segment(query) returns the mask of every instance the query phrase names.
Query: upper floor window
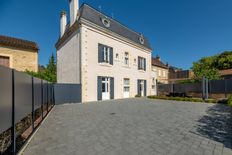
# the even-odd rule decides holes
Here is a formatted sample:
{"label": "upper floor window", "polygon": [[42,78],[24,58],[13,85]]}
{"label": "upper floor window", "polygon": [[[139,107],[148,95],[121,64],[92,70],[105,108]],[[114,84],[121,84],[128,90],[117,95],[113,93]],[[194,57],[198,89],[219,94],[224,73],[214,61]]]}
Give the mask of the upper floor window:
{"label": "upper floor window", "polygon": [[99,47],[98,52],[98,62],[101,63],[107,63],[113,65],[113,48],[105,45],[99,44],[98,47],[99,45],[98,49]]}
{"label": "upper floor window", "polygon": [[158,70],[158,76],[161,76],[161,70]]}
{"label": "upper floor window", "polygon": [[138,57],[138,70],[142,70],[146,71],[146,59],[141,57]]}
{"label": "upper floor window", "polygon": [[124,59],[124,64],[127,66],[129,66],[129,53],[127,52],[125,52]]}
{"label": "upper floor window", "polygon": [[163,71],[163,77],[166,77],[166,73],[167,72]]}
{"label": "upper floor window", "polygon": [[119,55],[120,54],[116,53],[116,59],[119,59]]}

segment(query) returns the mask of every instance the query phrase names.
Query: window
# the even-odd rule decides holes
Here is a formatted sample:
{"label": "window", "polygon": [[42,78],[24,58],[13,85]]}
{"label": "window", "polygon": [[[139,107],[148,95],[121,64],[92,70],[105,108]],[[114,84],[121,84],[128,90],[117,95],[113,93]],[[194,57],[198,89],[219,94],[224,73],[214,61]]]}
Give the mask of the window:
{"label": "window", "polygon": [[107,63],[113,65],[113,48],[110,47],[105,45],[99,44],[99,51],[98,55],[99,53],[98,57],[99,63]]}
{"label": "window", "polygon": [[129,66],[129,53],[127,52],[125,52],[124,60],[124,64],[127,66]]}
{"label": "window", "polygon": [[10,60],[9,62],[10,58],[5,56],[0,56],[0,65],[7,67],[10,67]]}
{"label": "window", "polygon": [[152,88],[154,91],[155,87],[155,82],[156,84],[155,80],[156,81],[154,77],[152,79]]}
{"label": "window", "polygon": [[130,79],[126,78],[124,78],[124,85],[123,83],[124,87],[123,88],[124,98],[129,98],[130,96]]}
{"label": "window", "polygon": [[163,73],[163,77],[166,77],[166,74],[164,70]]}
{"label": "window", "polygon": [[104,46],[103,49],[103,61],[107,63],[109,63],[110,59],[110,49],[108,47]]}
{"label": "window", "polygon": [[129,86],[130,84],[130,79],[125,78],[124,81],[124,85]]}
{"label": "window", "polygon": [[158,70],[158,75],[161,76],[161,70]]}
{"label": "window", "polygon": [[102,18],[101,20],[104,26],[108,28],[110,27],[110,20],[109,20],[106,18]]}
{"label": "window", "polygon": [[138,70],[142,70],[146,71],[146,59],[141,57],[138,57]]}

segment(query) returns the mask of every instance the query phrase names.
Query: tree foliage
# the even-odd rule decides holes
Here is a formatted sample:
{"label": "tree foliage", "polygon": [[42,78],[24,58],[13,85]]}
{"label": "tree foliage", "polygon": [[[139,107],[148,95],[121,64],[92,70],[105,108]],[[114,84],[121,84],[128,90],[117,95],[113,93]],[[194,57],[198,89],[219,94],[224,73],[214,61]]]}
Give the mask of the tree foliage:
{"label": "tree foliage", "polygon": [[220,54],[214,56],[201,58],[199,61],[193,63],[193,67],[192,68],[196,79],[200,79],[204,77],[205,77],[211,80],[214,79],[219,79],[220,77],[219,70],[230,69],[232,68],[232,51],[227,51]]}
{"label": "tree foliage", "polygon": [[54,55],[52,54],[49,60],[49,62],[45,68],[44,70],[39,70],[38,72],[28,71],[25,72],[32,76],[45,80],[50,81],[48,82],[56,83],[57,79],[55,78],[57,77],[56,74],[56,61]]}

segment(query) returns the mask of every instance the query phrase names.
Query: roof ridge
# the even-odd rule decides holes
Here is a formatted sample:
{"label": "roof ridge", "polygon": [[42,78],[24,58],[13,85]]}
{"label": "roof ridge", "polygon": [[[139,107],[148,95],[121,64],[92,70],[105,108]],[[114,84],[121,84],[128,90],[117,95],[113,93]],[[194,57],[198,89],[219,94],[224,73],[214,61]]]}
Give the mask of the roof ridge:
{"label": "roof ridge", "polygon": [[20,40],[26,42],[32,43],[37,45],[37,43],[35,42],[23,39],[14,37],[2,35],[0,35],[0,37],[3,37],[11,39],[15,39]]}

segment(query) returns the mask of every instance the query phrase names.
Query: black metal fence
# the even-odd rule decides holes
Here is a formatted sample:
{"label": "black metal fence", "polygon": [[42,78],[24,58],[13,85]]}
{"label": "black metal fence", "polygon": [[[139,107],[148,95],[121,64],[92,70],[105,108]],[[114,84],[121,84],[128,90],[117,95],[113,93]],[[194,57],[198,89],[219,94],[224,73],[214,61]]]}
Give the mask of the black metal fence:
{"label": "black metal fence", "polygon": [[176,84],[157,84],[157,89],[158,95],[167,95],[171,93],[183,93],[187,95],[195,97],[199,97],[208,98],[208,96],[212,98],[224,98],[228,97],[228,95],[232,93],[232,79],[218,80],[213,80],[207,81],[209,80],[205,79],[201,81],[203,82],[196,83],[192,83]]}
{"label": "black metal fence", "polygon": [[[3,151],[7,151],[7,153],[16,154],[17,150],[19,150],[22,143],[25,142],[25,137],[28,138],[38,126],[54,105],[54,88],[53,84],[43,80],[33,77],[21,72],[0,66],[0,135],[4,134],[5,136],[0,136],[0,143],[2,147],[0,151],[0,155]],[[2,143],[7,141],[7,143],[5,144]],[[3,139],[7,137],[9,139]]]}

